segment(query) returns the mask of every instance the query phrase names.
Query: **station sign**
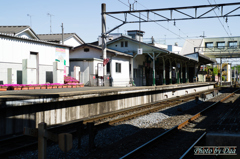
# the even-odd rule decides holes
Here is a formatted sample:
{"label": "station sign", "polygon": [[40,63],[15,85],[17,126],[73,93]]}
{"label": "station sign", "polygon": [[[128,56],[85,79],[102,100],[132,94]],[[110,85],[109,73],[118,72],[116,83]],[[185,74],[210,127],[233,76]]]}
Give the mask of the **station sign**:
{"label": "station sign", "polygon": [[138,53],[136,54],[141,55],[142,55],[143,51],[142,48],[138,48]]}

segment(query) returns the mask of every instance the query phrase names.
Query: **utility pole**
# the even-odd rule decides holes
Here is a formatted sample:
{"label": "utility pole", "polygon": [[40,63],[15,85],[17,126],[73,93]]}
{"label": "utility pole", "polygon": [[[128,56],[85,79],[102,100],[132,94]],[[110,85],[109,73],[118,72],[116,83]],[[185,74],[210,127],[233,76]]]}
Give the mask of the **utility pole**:
{"label": "utility pole", "polygon": [[[107,37],[106,32],[106,13],[105,15],[106,9],[106,4],[104,3],[102,3],[102,9],[101,7],[102,11],[102,46],[103,60],[104,64],[107,57],[106,52],[107,49],[106,46],[106,35]],[[103,65],[103,76],[107,75],[106,74],[106,66],[108,65]]]}
{"label": "utility pole", "polygon": [[62,28],[62,46],[64,44],[64,40],[63,35],[64,37],[64,33],[63,22],[61,26]]}
{"label": "utility pole", "polygon": [[52,34],[52,29],[51,25],[52,21],[51,23],[51,18],[53,15],[49,13],[46,14],[50,16],[50,34]]}
{"label": "utility pole", "polygon": [[32,24],[31,15],[29,14],[26,15],[30,17],[30,26],[32,29]]}

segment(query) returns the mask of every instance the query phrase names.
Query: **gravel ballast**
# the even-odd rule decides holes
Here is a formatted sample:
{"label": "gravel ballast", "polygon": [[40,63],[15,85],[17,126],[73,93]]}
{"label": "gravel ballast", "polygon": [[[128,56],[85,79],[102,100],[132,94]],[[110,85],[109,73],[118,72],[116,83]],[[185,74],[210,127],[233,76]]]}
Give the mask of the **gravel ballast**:
{"label": "gravel ballast", "polygon": [[[183,114],[189,110],[195,107],[199,104],[203,102],[200,97],[198,104],[194,100],[181,104],[177,106],[173,106],[164,109],[158,112],[139,117],[131,120],[115,124],[114,126],[98,131],[98,132],[95,138],[95,144],[96,148],[93,152],[89,152],[88,147],[88,135],[82,136],[81,147],[79,150],[77,147],[77,143],[78,143],[76,138],[74,138],[73,143],[73,148],[69,152],[65,154],[59,149],[58,145],[52,144],[48,146],[47,151],[47,158],[100,158],[105,157],[96,155],[102,151],[103,154],[108,148],[111,148],[111,145],[115,143],[119,143],[126,138],[131,138],[136,137],[136,133],[140,132],[142,130],[146,130],[145,135],[146,137],[148,130],[156,128],[156,132],[150,131],[154,134],[155,133],[156,135],[180,123],[185,120],[191,116],[190,114],[184,116]],[[12,159],[19,158],[38,158],[38,151],[36,150],[34,151],[23,151],[12,156],[8,157]],[[212,99],[212,94],[207,95],[207,100]],[[158,130],[160,126],[161,124],[161,131]],[[218,95],[221,95],[220,91]],[[172,120],[171,122],[171,118],[175,118]],[[121,151],[127,151],[126,149]],[[147,141],[147,136],[146,139]]]}

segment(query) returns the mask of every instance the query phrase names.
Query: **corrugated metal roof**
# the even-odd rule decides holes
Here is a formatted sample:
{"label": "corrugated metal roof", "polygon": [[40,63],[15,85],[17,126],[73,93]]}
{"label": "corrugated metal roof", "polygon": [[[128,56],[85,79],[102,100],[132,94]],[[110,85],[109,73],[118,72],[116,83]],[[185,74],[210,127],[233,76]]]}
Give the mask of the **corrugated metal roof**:
{"label": "corrugated metal roof", "polygon": [[[37,34],[37,35],[41,40],[50,41],[61,41],[62,39],[62,33],[57,33],[59,34]],[[64,33],[63,38],[66,39],[73,37],[74,35],[78,38],[79,38],[83,45],[84,42],[77,34],[73,33]]]}
{"label": "corrugated metal roof", "polygon": [[[132,55],[121,52],[115,50],[109,49],[107,49],[107,52],[112,53],[119,55],[131,57],[134,57]],[[102,50],[102,47],[94,45],[87,43],[84,44],[73,48],[73,50],[86,46],[87,46],[98,49],[98,50]]]}
{"label": "corrugated metal roof", "polygon": [[31,28],[28,26],[0,26],[0,33],[13,34],[15,35],[16,34],[28,28]]}
{"label": "corrugated metal roof", "polygon": [[10,35],[6,33],[0,33],[0,37],[5,37],[17,39],[29,41],[41,43],[48,44],[56,46],[60,46],[65,47],[72,48],[72,46],[65,45],[49,42],[47,42],[42,40],[36,39],[32,39],[20,37],[18,36]]}

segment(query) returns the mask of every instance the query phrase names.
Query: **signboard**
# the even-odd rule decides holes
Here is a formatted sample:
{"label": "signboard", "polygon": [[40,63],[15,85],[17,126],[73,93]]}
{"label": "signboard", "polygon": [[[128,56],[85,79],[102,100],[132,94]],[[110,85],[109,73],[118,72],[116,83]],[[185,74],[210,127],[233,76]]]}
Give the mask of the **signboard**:
{"label": "signboard", "polygon": [[98,65],[98,76],[103,76],[103,64],[102,63],[98,63],[97,67]]}
{"label": "signboard", "polygon": [[138,48],[138,53],[137,54],[141,55],[143,52],[142,48]]}
{"label": "signboard", "polygon": [[57,47],[56,46],[55,55],[55,61],[56,61],[60,62],[64,64],[64,75],[66,75],[66,52],[65,48]]}

